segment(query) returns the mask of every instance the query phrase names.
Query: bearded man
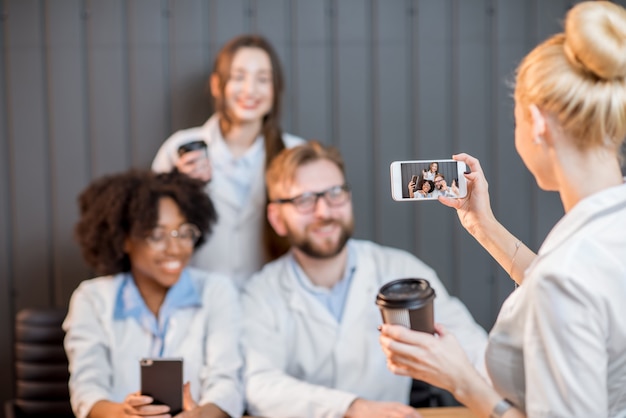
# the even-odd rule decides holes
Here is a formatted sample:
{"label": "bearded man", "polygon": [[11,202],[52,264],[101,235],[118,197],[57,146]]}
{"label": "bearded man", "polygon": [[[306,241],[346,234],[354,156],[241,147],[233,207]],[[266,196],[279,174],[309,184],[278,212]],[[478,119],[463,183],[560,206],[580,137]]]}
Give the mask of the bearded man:
{"label": "bearded man", "polygon": [[479,369],[484,368],[482,355],[486,344],[486,333],[473,319],[463,304],[448,293],[432,268],[407,252],[352,238],[354,226],[350,187],[346,182],[343,161],[337,150],[313,141],[282,151],[267,168],[266,181],[269,196],[268,219],[277,233],[290,241],[291,250],[282,257],[268,264],[249,281],[242,294],[244,313],[244,346],[246,361],[245,381],[248,413],[256,416],[279,417],[420,417],[408,404],[412,382],[410,378],[393,374],[386,368],[386,359],[378,343],[381,317],[375,302],[377,292],[382,285],[394,279],[412,277],[427,279],[436,292],[434,305],[435,321],[442,324],[455,334],[468,355]]}

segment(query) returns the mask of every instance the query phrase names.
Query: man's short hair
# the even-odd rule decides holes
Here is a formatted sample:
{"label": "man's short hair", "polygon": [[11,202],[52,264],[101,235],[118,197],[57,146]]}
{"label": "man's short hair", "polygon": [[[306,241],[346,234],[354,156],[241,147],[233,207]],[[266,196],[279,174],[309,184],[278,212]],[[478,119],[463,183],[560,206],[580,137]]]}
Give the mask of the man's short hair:
{"label": "man's short hair", "polygon": [[316,140],[312,140],[301,145],[281,151],[272,161],[266,171],[266,181],[269,198],[271,200],[283,197],[277,195],[281,186],[287,186],[294,180],[295,174],[298,168],[307,164],[320,160],[328,160],[332,162],[340,169],[341,173],[345,176],[344,162],[338,150],[334,147],[330,146],[325,146]]}

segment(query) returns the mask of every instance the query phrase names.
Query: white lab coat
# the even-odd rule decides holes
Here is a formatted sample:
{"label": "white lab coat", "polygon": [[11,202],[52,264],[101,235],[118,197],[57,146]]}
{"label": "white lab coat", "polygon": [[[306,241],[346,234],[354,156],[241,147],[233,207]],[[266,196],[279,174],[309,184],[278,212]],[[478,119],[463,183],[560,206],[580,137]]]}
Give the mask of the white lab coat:
{"label": "white lab coat", "polygon": [[[191,265],[209,271],[215,271],[233,278],[237,287],[242,287],[245,281],[268,261],[263,244],[263,227],[265,220],[265,151],[259,154],[262,160],[258,165],[250,186],[251,194],[242,208],[223,173],[213,164],[212,180],[207,186],[207,191],[212,200],[218,215],[218,219],[207,242],[195,252]],[[178,157],[177,150],[180,145],[195,140],[204,140],[208,145],[209,158],[215,157],[212,151],[219,139],[223,140],[219,126],[219,118],[216,113],[203,126],[177,131],[162,144],[152,164],[152,169],[157,172],[167,172],[172,170]],[[283,140],[287,149],[303,143],[304,139],[284,133]]]}
{"label": "white lab coat", "polygon": [[495,389],[531,417],[626,417],[626,183],[592,195],[579,202],[554,227],[542,245],[536,258],[526,271],[523,284],[506,299],[490,335],[486,360]]}
{"label": "white lab coat", "polygon": [[[150,355],[153,336],[132,317],[121,320],[114,320],[113,315],[119,290],[124,274],[118,274],[83,281],[72,295],[68,315],[63,325],[66,335],[64,344],[68,357],[71,376],[69,383],[72,407],[77,418],[84,418],[98,400],[122,402],[128,394],[140,390],[140,373],[139,360]],[[202,306],[180,309],[172,313],[167,327],[163,357],[184,358],[183,372],[184,382],[190,382],[192,395],[198,404],[214,403],[232,417],[241,416],[243,409],[243,389],[240,375],[243,362],[239,348],[241,313],[238,294],[229,278],[188,268],[195,287],[200,295]]]}
{"label": "white lab coat", "polygon": [[249,281],[242,295],[244,314],[244,350],[246,357],[245,385],[250,414],[275,417],[343,417],[348,407],[356,397],[379,401],[393,401],[408,403],[411,384],[411,378],[394,375],[386,368],[386,359],[379,344],[379,334],[377,327],[382,321],[375,299],[380,287],[390,280],[409,277],[426,278],[437,293],[434,309],[436,321],[442,323],[455,334],[474,363],[481,369],[485,366],[482,361],[487,337],[485,331],[476,324],[467,310],[457,299],[450,296],[432,269],[409,253],[365,241],[350,240],[348,244],[354,248],[356,267],[340,324],[317,300],[298,285],[290,258],[291,252],[267,265]]}

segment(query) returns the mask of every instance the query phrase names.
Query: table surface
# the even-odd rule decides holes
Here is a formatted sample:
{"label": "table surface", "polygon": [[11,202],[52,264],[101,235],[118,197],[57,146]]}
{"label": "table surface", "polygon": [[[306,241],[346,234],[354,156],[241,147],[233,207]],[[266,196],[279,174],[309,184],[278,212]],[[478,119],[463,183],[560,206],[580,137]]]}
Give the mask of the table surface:
{"label": "table surface", "polygon": [[476,418],[476,416],[468,409],[464,407],[442,407],[440,408],[418,408],[417,411],[421,414],[423,418]]}
{"label": "table surface", "polygon": [[[433,408],[417,408],[417,411],[421,414],[422,418],[476,418],[476,415],[474,414],[468,409],[464,407],[437,407]],[[258,418],[258,417],[246,415],[242,418]]]}

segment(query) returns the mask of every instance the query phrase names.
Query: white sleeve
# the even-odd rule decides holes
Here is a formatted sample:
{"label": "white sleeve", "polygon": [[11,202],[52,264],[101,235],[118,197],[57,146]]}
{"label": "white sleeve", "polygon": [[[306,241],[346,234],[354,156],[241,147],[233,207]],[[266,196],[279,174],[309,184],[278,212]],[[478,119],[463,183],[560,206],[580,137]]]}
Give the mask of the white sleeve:
{"label": "white sleeve", "polygon": [[96,313],[97,303],[83,286],[79,286],[71,298],[68,314],[63,324],[63,328],[66,332],[64,344],[69,363],[70,378],[69,383],[70,397],[73,410],[77,418],[85,418],[91,410],[96,402],[103,400],[111,400],[111,383],[113,379],[113,370],[110,360],[110,353],[105,336],[105,330]]}
{"label": "white sleeve", "polygon": [[574,417],[609,416],[607,393],[607,367],[608,357],[605,342],[609,336],[606,327],[608,321],[604,316],[605,312],[601,301],[594,301],[593,293],[582,287],[579,281],[556,275],[549,275],[541,278],[536,286],[532,304],[529,308],[524,335],[524,363],[533,367],[525,367],[526,393],[526,408],[528,417]]}
{"label": "white sleeve", "polygon": [[221,280],[216,280],[208,290],[204,303],[208,308],[207,316],[205,354],[206,362],[203,367],[200,404],[213,403],[232,417],[242,416],[244,400],[243,385],[241,378],[243,363],[240,347],[241,323],[241,310],[239,298],[237,291],[229,279],[220,277]]}
{"label": "white sleeve", "polygon": [[244,318],[244,349],[246,356],[246,366],[245,379],[248,410],[253,415],[277,418],[284,417],[343,417],[350,404],[356,399],[356,395],[322,386],[308,383],[288,375],[285,371],[289,355],[289,351],[287,334],[289,330],[285,328],[284,320],[288,313],[280,312],[280,303],[273,303],[268,298],[267,292],[259,291],[261,285],[252,291],[249,286],[243,294]]}
{"label": "white sleeve", "polygon": [[303,138],[287,133],[283,133],[282,138],[286,148],[292,148],[303,144],[306,142]]}
{"label": "white sleeve", "polygon": [[175,133],[167,139],[160,147],[152,163],[152,170],[159,173],[172,171],[178,158],[176,153],[178,149],[176,145],[180,142],[177,137],[180,133]]}

